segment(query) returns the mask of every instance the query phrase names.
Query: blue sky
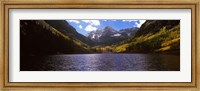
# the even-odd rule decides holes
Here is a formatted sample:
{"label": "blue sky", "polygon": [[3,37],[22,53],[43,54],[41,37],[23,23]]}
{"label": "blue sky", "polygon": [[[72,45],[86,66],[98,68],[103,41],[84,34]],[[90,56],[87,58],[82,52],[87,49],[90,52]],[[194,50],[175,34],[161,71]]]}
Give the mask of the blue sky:
{"label": "blue sky", "polygon": [[106,26],[110,26],[116,30],[124,29],[126,28],[139,27],[146,21],[144,20],[66,20],[69,24],[73,26],[80,34],[87,35],[89,32],[94,31],[100,28],[102,29],[106,27]]}

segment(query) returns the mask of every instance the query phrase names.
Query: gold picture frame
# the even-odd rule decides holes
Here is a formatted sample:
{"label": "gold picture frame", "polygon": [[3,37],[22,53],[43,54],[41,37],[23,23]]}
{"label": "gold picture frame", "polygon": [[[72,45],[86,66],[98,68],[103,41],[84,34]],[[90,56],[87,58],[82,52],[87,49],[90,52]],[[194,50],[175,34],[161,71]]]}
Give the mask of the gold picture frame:
{"label": "gold picture frame", "polygon": [[[84,1],[78,0],[72,1],[74,0],[62,1],[56,1],[46,0],[42,1],[38,0],[26,1],[16,1],[12,1],[2,0],[4,1],[0,1],[1,3],[1,23],[0,44],[1,53],[0,66],[0,76],[1,74],[0,83],[0,90],[10,91],[33,90],[39,91],[44,90],[44,91],[48,90],[52,90],[52,89],[61,91],[72,90],[95,90],[97,91],[102,90],[106,90],[111,91],[118,90],[122,91],[127,90],[139,90],[158,91],[162,90],[177,91],[199,91],[200,89],[200,82],[199,78],[200,68],[200,63],[198,54],[199,50],[198,42],[199,38],[199,12],[200,8],[199,7],[200,1],[196,0],[174,1],[166,1],[168,0],[160,1],[142,1],[126,0],[122,1],[118,0],[110,0]],[[9,9],[15,9],[13,8],[25,9],[29,9],[33,8],[36,9],[55,8],[59,9],[64,8],[70,8],[68,9],[77,8],[81,9],[84,8],[92,8],[101,9],[101,8],[105,9],[110,8],[117,9],[121,8],[125,9],[129,9],[133,8],[138,9],[138,8],[145,9],[181,9],[187,8],[192,10],[192,18],[191,16],[192,24],[192,82],[164,82],[166,83],[158,82],[139,82],[135,83],[133,82],[129,82],[123,83],[125,82],[109,83],[86,82],[80,83],[58,83],[54,82],[50,83],[43,83],[35,82],[37,83],[27,82],[9,82],[8,79],[9,75],[8,68],[9,70],[8,64],[9,60],[8,51],[9,44],[8,46],[9,20],[8,22],[9,16],[8,17],[9,11]]]}

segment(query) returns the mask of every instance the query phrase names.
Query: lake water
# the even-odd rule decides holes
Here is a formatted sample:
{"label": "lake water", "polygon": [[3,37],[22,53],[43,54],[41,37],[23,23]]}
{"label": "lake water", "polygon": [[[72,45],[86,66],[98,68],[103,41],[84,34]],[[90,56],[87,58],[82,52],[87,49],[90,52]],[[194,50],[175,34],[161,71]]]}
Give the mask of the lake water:
{"label": "lake water", "polygon": [[36,56],[25,57],[21,57],[20,66],[20,70],[23,71],[179,71],[180,69],[180,56],[178,55],[155,54],[154,54],[72,54],[68,55],[53,55],[36,57]]}

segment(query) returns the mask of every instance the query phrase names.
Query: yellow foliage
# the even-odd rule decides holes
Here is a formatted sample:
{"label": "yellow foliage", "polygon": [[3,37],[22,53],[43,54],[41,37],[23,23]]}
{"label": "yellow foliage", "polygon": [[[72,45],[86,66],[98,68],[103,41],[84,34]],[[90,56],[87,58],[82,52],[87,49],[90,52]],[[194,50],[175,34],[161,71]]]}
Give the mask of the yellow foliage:
{"label": "yellow foliage", "polygon": [[126,48],[130,45],[126,44],[122,44],[124,45],[117,46],[114,50],[116,52],[122,52],[126,51]]}
{"label": "yellow foliage", "polygon": [[166,51],[171,49],[171,46],[168,46],[161,48],[155,51],[157,52],[162,51]]}
{"label": "yellow foliage", "polygon": [[38,21],[38,23],[40,23],[44,25],[43,27],[49,29],[51,30],[49,31],[53,32],[51,33],[59,37],[62,37],[66,40],[70,40],[74,43],[77,44],[77,45],[82,47],[84,44],[84,47],[82,48],[87,49],[90,47],[88,45],[78,40],[74,40],[67,36],[62,33],[56,29],[52,27],[48,24],[43,21]]}
{"label": "yellow foliage", "polygon": [[163,42],[161,46],[164,47],[164,46],[168,46],[172,44],[180,41],[180,38],[177,38],[172,40],[164,42]]}

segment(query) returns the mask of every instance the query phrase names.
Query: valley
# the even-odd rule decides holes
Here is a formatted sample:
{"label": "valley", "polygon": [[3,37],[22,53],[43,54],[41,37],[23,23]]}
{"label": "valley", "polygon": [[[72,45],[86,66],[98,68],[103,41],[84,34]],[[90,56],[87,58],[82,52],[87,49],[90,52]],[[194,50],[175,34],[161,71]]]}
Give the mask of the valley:
{"label": "valley", "polygon": [[98,28],[94,30],[89,32],[86,36],[81,34],[71,25],[65,20],[20,20],[20,71],[180,71],[180,20],[147,20],[139,27],[134,27],[119,29],[118,30],[110,26],[106,26],[103,28]]}
{"label": "valley", "polygon": [[98,29],[94,31],[89,32],[87,36],[78,33],[75,28],[72,27],[67,21],[63,20],[21,20],[20,25],[21,47],[24,49],[20,51],[22,56],[26,54],[31,55],[37,55],[60,54],[78,54],[82,53],[86,54],[95,53],[168,53],[179,54],[180,48],[180,20],[157,20],[159,21],[153,20],[148,20],[139,28],[135,27],[124,29],[118,31],[107,25],[104,29]]}

